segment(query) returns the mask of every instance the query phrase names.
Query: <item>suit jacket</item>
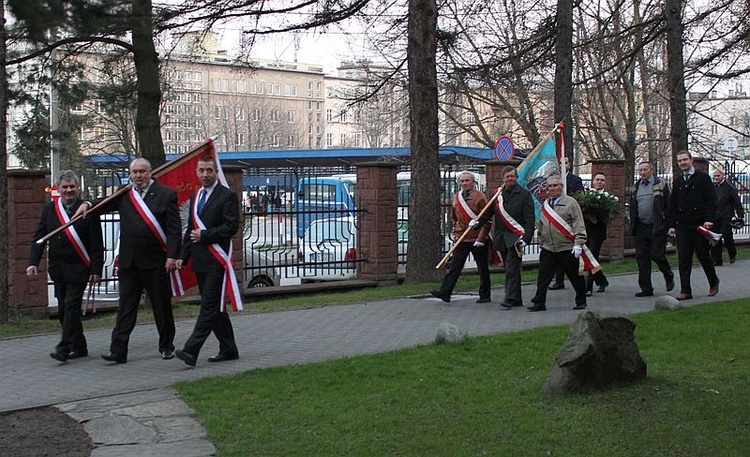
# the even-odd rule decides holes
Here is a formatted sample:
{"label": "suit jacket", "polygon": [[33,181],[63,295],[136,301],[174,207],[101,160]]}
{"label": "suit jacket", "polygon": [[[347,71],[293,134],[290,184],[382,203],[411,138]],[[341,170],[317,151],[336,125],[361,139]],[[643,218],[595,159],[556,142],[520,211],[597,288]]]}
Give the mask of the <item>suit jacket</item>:
{"label": "suit jacket", "polygon": [[[209,244],[217,243],[227,252],[233,235],[238,231],[239,227],[240,206],[237,194],[228,188],[218,183],[205,202],[202,212],[199,216],[206,228],[201,233],[201,241],[197,243],[191,242],[190,233],[194,226],[194,217],[191,211],[186,231],[183,240],[182,251],[180,257],[185,262],[192,258],[192,269],[196,272],[206,272],[224,268],[208,249]],[[192,196],[190,202],[191,210],[198,193]]]}
{"label": "suit jacket", "polygon": [[714,222],[716,215],[716,196],[713,183],[709,175],[697,169],[686,182],[680,174],[675,178],[669,207],[670,211],[669,227],[684,226],[696,227],[706,222]]}
{"label": "suit jacket", "polygon": [[[99,215],[92,215],[77,222],[73,225],[89,255],[90,261],[90,267],[85,264],[64,232],[60,232],[43,244],[37,244],[36,241],[61,226],[55,210],[55,202],[49,202],[43,208],[40,220],[34,235],[30,251],[29,266],[38,266],[44,251],[45,245],[49,245],[48,266],[49,274],[53,281],[63,281],[71,283],[87,283],[91,274],[101,276],[104,259],[104,249]],[[71,207],[71,215],[75,213],[82,201],[78,198]]]}
{"label": "suit jacket", "polygon": [[119,266],[126,269],[132,267],[148,269],[164,267],[167,258],[178,259],[180,252],[181,224],[177,202],[177,193],[172,189],[154,181],[147,194],[143,199],[161,226],[167,237],[167,249],[165,253],[158,239],[151,230],[137,211],[128,193],[114,200],[103,208],[103,212],[119,211],[120,217],[120,233]]}
{"label": "suit jacket", "polygon": [[575,236],[575,240],[572,242],[568,239],[555,227],[550,222],[546,217],[542,216],[536,223],[537,230],[539,231],[539,240],[542,248],[549,251],[556,252],[560,252],[572,249],[573,244],[582,245],[586,243],[587,237],[583,216],[580,207],[574,198],[566,195],[562,195],[557,202],[553,209],[570,227]]}
{"label": "suit jacket", "polygon": [[[517,184],[514,188],[504,191],[502,195],[504,208],[512,218],[516,220],[524,229],[525,234],[522,239],[530,245],[534,232],[535,226],[535,211],[533,199],[531,194],[527,189]],[[510,248],[517,242],[519,236],[507,228],[497,212],[496,205],[494,202],[491,207],[480,219],[480,227],[494,215],[492,230],[492,235],[493,243],[498,250],[503,247]]]}
{"label": "suit jacket", "polygon": [[736,188],[725,180],[723,180],[719,185],[715,185],[715,190],[717,198],[717,210],[716,223],[729,223],[736,214],[739,219],[744,219],[744,209],[741,202]]}

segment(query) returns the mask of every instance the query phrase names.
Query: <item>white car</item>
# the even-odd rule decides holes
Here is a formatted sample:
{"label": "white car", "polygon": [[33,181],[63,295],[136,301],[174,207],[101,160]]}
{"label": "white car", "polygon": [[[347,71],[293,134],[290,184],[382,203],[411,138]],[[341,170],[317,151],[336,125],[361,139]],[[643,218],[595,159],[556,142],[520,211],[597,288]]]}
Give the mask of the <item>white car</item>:
{"label": "white car", "polygon": [[343,218],[321,219],[314,220],[305,231],[299,245],[298,252],[298,257],[300,276],[302,283],[317,281],[341,280],[354,278],[356,274],[355,260],[357,259],[356,244],[356,229],[354,219],[350,217]]}
{"label": "white car", "polygon": [[250,289],[268,287],[279,286],[280,282],[280,276],[278,271],[274,266],[275,263],[272,256],[260,251],[252,249],[253,248],[246,244],[243,262],[243,267],[244,276],[242,284],[245,291]]}

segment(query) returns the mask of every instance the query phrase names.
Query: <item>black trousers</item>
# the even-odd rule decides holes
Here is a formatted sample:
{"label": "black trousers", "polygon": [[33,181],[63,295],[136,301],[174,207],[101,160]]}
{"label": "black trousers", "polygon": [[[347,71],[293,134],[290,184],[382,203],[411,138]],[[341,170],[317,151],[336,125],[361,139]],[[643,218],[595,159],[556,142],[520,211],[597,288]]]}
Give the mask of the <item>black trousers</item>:
{"label": "black trousers", "polygon": [[449,269],[444,278],[440,287],[440,291],[449,298],[452,293],[456,283],[463,269],[469,254],[473,255],[476,262],[480,277],[479,294],[480,298],[491,298],[491,288],[488,258],[489,247],[487,245],[479,247],[472,246],[474,242],[462,242],[455,249],[450,260]]}
{"label": "black trousers", "polygon": [[[586,281],[586,287],[587,291],[593,291],[593,284],[595,283],[600,286],[608,284],[606,277],[601,269],[598,272],[592,275],[588,275]],[[586,243],[590,251],[596,260],[599,261],[600,254],[604,241],[603,239],[595,238],[589,238]]]}
{"label": "black trousers", "polygon": [[197,358],[202,347],[209,335],[213,332],[219,342],[219,353],[228,356],[239,355],[230,318],[226,312],[221,312],[221,294],[224,277],[224,270],[215,269],[207,273],[196,273],[199,288],[201,295],[201,309],[192,333],[186,342],[183,350]]}
{"label": "black trousers", "polygon": [[522,258],[518,256],[516,249],[503,246],[499,251],[502,256],[505,273],[505,296],[503,300],[506,304],[515,305],[519,306],[523,304],[522,298],[521,283]]}
{"label": "black trousers", "polygon": [[542,248],[539,257],[538,277],[536,295],[531,299],[534,304],[546,305],[548,287],[553,279],[557,267],[561,267],[571,283],[575,291],[575,305],[581,305],[586,304],[586,288],[583,276],[579,275],[579,260],[574,256],[570,250],[558,252],[553,252]]}
{"label": "black trousers", "polygon": [[57,352],[68,354],[73,351],[81,353],[87,353],[87,343],[84,335],[83,326],[81,320],[83,296],[88,282],[78,283],[70,283],[63,281],[55,281],[54,286],[55,296],[58,302],[58,318],[60,322],[62,330],[62,334],[61,339],[56,348]]}
{"label": "black trousers", "polygon": [[698,233],[695,226],[678,225],[676,228],[676,238],[681,288],[680,293],[692,294],[691,283],[691,274],[693,267],[693,253],[697,257],[704,271],[710,287],[715,286],[719,280],[709,252],[709,241]]}
{"label": "black trousers", "polygon": [[651,272],[652,268],[651,263],[653,261],[664,276],[665,282],[674,281],[674,275],[666,257],[666,234],[661,234],[657,235],[653,233],[653,224],[646,224],[638,223],[635,236],[636,248],[636,259],[639,273],[638,278],[639,286],[642,292],[653,293],[653,287],[651,277]]}
{"label": "black trousers", "polygon": [[130,268],[118,270],[120,298],[116,322],[112,334],[110,350],[113,354],[122,355],[127,355],[130,335],[136,324],[138,308],[143,290],[145,289],[151,303],[155,322],[159,336],[158,348],[159,352],[174,350],[175,327],[171,303],[171,296],[169,279],[164,267],[154,269]]}
{"label": "black trousers", "polygon": [[722,264],[722,252],[725,245],[730,259],[736,258],[737,250],[735,244],[732,227],[728,221],[723,221],[721,222],[717,222],[718,227],[715,226],[712,230],[722,234],[722,239],[715,245],[711,247],[711,255],[712,259],[715,264]]}

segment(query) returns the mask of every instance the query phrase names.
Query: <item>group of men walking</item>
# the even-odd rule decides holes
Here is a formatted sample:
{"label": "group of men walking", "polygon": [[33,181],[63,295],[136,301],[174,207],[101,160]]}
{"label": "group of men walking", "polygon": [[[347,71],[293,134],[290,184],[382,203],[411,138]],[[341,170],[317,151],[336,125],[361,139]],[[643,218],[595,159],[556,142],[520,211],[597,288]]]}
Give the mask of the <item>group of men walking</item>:
{"label": "group of men walking", "polygon": [[[480,275],[479,303],[491,302],[488,261],[488,245],[499,252],[505,273],[505,295],[500,304],[506,308],[522,306],[521,287],[521,266],[524,247],[529,244],[536,228],[540,245],[537,287],[528,311],[546,311],[547,290],[564,289],[562,274],[567,276],[575,291],[574,309],[584,309],[596,283],[598,292],[604,292],[609,284],[605,275],[596,267],[602,245],[607,235],[607,221],[590,214],[584,214],[573,195],[584,188],[575,184],[581,179],[569,172],[566,177],[568,194],[563,191],[563,178],[558,174],[551,175],[546,182],[546,199],[542,204],[541,215],[535,220],[532,194],[517,182],[517,170],[509,165],[502,170],[502,184],[491,205],[482,213],[488,199],[477,189],[474,173],[462,172],[459,177],[460,191],[454,197],[452,212],[454,239],[464,238],[455,249],[441,287],[431,292],[433,296],[448,302],[469,254],[474,255]],[[719,170],[713,171],[713,184],[708,174],[695,169],[692,156],[686,150],[676,154],[680,172],[673,185],[672,192],[666,182],[654,174],[654,166],[649,162],[642,162],[637,166],[638,177],[630,196],[630,227],[635,243],[639,290],[633,294],[637,297],[647,297],[655,295],[650,273],[654,262],[664,278],[665,291],[670,292],[675,288],[675,276],[666,257],[667,235],[675,237],[677,247],[680,288],[677,300],[693,299],[691,276],[694,254],[704,271],[709,287],[708,296],[715,296],[719,290],[719,280],[714,267],[722,264],[722,249],[726,245],[730,263],[734,263],[737,253],[731,230],[743,224],[744,212],[736,189],[724,179],[724,174]],[[592,181],[594,191],[605,191],[606,175],[597,172]],[[579,264],[594,266],[586,268],[590,274],[583,276]]]}
{"label": "group of men walking", "polygon": [[[152,178],[152,165],[144,158],[135,159],[129,166],[131,187],[113,198],[96,200],[92,202],[81,200],[79,177],[70,170],[62,172],[57,183],[59,196],[45,206],[33,240],[40,240],[52,234],[45,243],[33,243],[27,273],[30,277],[37,275],[45,244],[49,247],[48,260],[50,276],[54,284],[62,330],[62,337],[51,357],[61,362],[89,355],[80,318],[84,292],[88,284],[100,282],[103,262],[102,235],[98,213],[118,211],[120,216],[119,260],[118,271],[120,297],[116,321],[108,353],[101,354],[104,360],[118,364],[127,363],[129,339],[136,323],[138,309],[144,289],[152,307],[158,335],[158,353],[166,360],[178,357],[188,365],[194,366],[202,346],[212,331],[219,341],[219,353],[207,360],[214,362],[238,359],[239,355],[229,317],[223,308],[223,288],[231,264],[227,261],[231,239],[239,228],[239,202],[237,194],[218,182],[218,165],[213,156],[207,155],[199,159],[196,173],[202,187],[190,199],[190,214],[184,234],[175,191]],[[191,258],[201,296],[201,308],[193,332],[182,349],[174,349],[175,328],[171,300],[171,276],[186,266]],[[78,217],[78,221],[65,229],[53,234],[55,230]],[[91,214],[87,214],[92,207],[97,209]]]}

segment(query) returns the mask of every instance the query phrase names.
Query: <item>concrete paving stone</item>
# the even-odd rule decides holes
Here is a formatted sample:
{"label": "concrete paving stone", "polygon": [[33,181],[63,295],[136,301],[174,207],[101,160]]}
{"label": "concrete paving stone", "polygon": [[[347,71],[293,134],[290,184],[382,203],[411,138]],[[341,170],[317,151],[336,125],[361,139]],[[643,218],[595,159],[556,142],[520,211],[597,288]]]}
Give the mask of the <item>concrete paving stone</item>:
{"label": "concrete paving stone", "polygon": [[200,422],[195,417],[189,416],[171,416],[169,417],[152,419],[151,422],[159,437],[158,440],[166,443],[188,441],[196,439],[207,439],[207,433]]}
{"label": "concrete paving stone", "polygon": [[91,438],[95,445],[105,444],[110,445],[141,444],[154,442],[157,436],[158,436],[154,428],[143,424],[131,416],[110,416],[94,419],[89,421],[84,424],[84,429]]}
{"label": "concrete paving stone", "polygon": [[192,440],[188,441],[184,441],[181,446],[175,446],[174,443],[160,443],[141,445],[133,445],[111,446],[98,447],[92,451],[91,457],[195,457],[210,457],[215,455],[215,448],[212,443],[205,440]]}

